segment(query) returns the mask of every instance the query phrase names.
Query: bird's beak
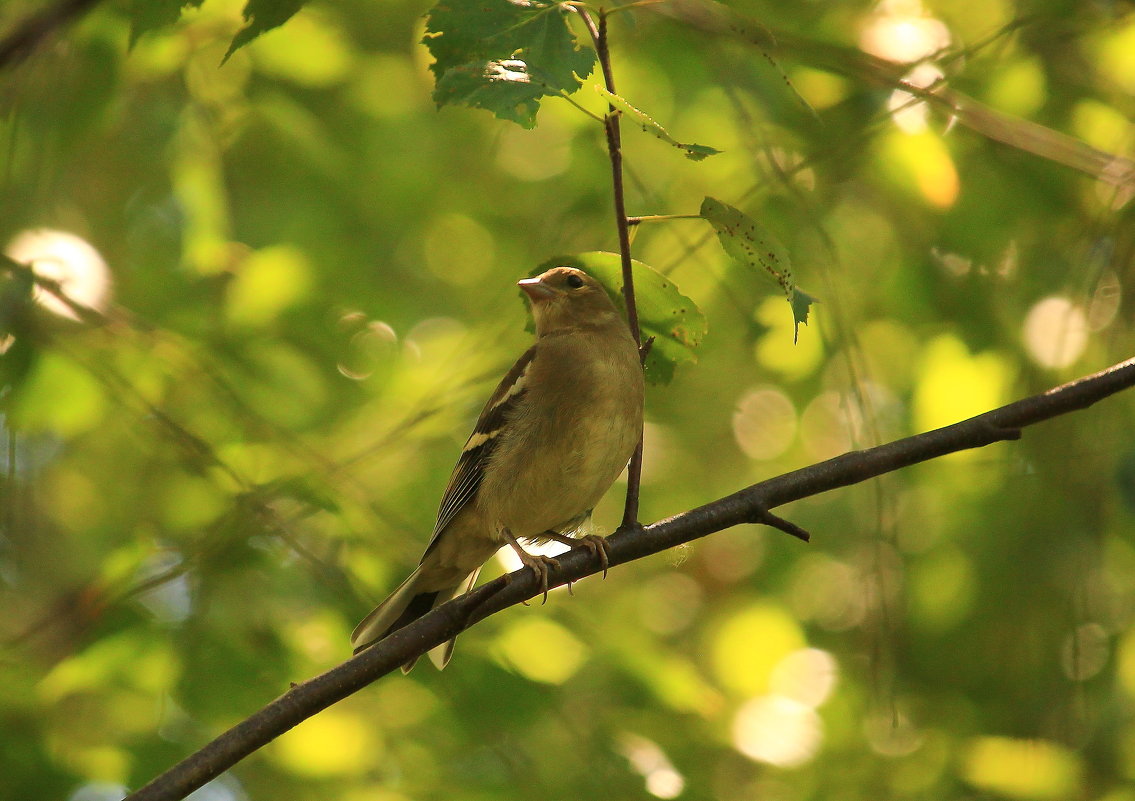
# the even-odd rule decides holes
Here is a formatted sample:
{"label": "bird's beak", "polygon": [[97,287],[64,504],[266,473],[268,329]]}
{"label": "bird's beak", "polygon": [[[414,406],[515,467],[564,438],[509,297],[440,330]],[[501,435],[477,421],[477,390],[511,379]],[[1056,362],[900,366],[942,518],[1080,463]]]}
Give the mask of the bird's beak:
{"label": "bird's beak", "polygon": [[517,281],[518,285],[528,296],[533,303],[540,303],[549,300],[556,294],[556,290],[544,283],[538,278],[530,278]]}

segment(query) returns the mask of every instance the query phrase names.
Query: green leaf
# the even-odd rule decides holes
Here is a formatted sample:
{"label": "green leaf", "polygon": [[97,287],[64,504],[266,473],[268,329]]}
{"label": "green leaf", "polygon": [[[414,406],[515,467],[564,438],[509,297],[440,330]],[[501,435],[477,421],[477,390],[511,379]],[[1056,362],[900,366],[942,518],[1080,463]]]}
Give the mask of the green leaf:
{"label": "green leaf", "polygon": [[205,0],[131,0],[126,8],[131,24],[129,47],[133,47],[141,36],[148,32],[174,24],[179,18],[184,8],[199,8]]}
{"label": "green leaf", "polygon": [[567,11],[558,4],[528,0],[442,0],[430,10],[424,43],[436,60],[432,68],[436,81],[433,97],[438,105],[464,105],[491,110],[496,116],[532,128],[541,97],[575,91],[592,68],[595,58],[593,50],[579,46],[565,18]]}
{"label": "green leaf", "polygon": [[234,37],[232,42],[222,61],[224,63],[237,50],[250,42],[263,33],[283,24],[304,6],[308,0],[248,0],[242,13],[247,24]]}
{"label": "green leaf", "polygon": [[596,85],[595,90],[607,100],[610,105],[624,114],[624,116],[636,124],[645,132],[683,151],[687,158],[695,161],[699,161],[723,151],[711,147],[697,144],[689,144],[680,142],[671,136],[661,124],[620,96],[610,92],[602,86]]}
{"label": "green leaf", "polygon": [[[679,291],[673,281],[640,261],[632,260],[636,302],[641,332],[644,339],[653,337],[654,341],[645,365],[647,380],[654,384],[667,384],[672,379],[676,364],[696,361],[695,349],[700,343],[707,329],[706,319],[695,303]],[[584,271],[602,283],[616,305],[625,312],[621,261],[618,253],[595,251],[555,257],[544,262],[531,275],[536,275],[556,266],[570,266]]]}
{"label": "green leaf", "polygon": [[794,345],[798,339],[798,330],[800,324],[807,324],[811,304],[820,302],[818,299],[794,287],[790,302],[792,310],[794,323]]}
{"label": "green leaf", "polygon": [[724,250],[739,263],[772,278],[783,290],[792,310],[794,322],[794,343],[797,339],[799,324],[806,324],[811,304],[818,301],[813,297],[797,288],[793,276],[791,260],[786,248],[772,232],[736,208],[710,197],[705,197],[699,214],[712,225]]}

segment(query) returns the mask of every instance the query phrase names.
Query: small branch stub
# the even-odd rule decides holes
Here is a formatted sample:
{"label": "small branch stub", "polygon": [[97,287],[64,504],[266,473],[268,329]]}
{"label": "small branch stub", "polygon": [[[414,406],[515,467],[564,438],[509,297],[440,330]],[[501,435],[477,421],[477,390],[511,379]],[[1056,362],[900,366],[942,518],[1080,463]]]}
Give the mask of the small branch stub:
{"label": "small branch stub", "polygon": [[766,509],[760,508],[755,511],[751,523],[766,525],[777,529],[801,540],[805,542],[810,542],[810,536],[809,532],[793,523],[772,513]]}

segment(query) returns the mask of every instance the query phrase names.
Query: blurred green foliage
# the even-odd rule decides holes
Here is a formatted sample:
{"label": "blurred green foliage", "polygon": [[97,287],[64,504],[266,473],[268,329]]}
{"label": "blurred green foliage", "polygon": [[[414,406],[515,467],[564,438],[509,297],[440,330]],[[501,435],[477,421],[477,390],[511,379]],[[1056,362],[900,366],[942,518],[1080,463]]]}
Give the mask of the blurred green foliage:
{"label": "blurred green foliage", "polygon": [[[79,323],[9,270],[0,285],[0,609],[0,798],[110,799],[136,787],[299,681],[347,658],[349,630],[419,559],[449,470],[485,394],[530,339],[515,281],[555,254],[617,249],[602,126],[568,102],[546,97],[530,131],[473,108],[433,108],[422,1],[317,1],[221,62],[245,21],[239,0],[207,0],[170,25],[170,2],[141,21],[136,3],[107,3],[0,78],[0,245],[32,230],[64,230],[95,246],[111,285],[79,297],[80,278],[37,267],[105,318]],[[1135,799],[1135,458],[1133,398],[1122,397],[1026,431],[1022,441],[949,457],[780,510],[814,535],[808,546],[761,527],[737,528],[553,594],[547,605],[511,609],[462,635],[451,667],[389,677],[299,726],[210,786],[210,798],[331,800],[665,798],[767,799]],[[751,44],[655,12],[698,5],[678,1],[613,16],[611,30],[618,93],[682,141],[708,142],[723,152],[695,164],[666,142],[624,126],[630,214],[694,216],[706,195],[741,209],[784,244],[797,281],[821,298],[796,346],[782,291],[729,259],[704,221],[678,219],[637,225],[633,251],[694,300],[709,322],[697,358],[648,395],[642,519],[650,523],[800,465],[956,420],[1127,358],[1135,344],[1126,287],[1133,282],[1130,184],[1082,174],[1038,154],[1037,142],[1130,153],[1135,24],[1127,3],[962,2],[790,4],[735,0],[734,10],[793,37],[774,63]],[[850,53],[915,40],[946,49],[935,61],[987,121],[1005,114],[1012,139],[995,141],[865,80]],[[597,115],[607,107],[589,77],[573,99]],[[621,515],[619,484],[596,512],[608,531]],[[0,30],[10,30],[36,3],[0,6]]]}

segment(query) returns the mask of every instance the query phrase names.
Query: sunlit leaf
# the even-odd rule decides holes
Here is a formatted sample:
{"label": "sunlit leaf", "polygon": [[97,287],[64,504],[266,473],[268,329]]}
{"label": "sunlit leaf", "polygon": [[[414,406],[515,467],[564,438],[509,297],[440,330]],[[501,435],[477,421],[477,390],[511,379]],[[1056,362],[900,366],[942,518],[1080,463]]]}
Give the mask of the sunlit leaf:
{"label": "sunlit leaf", "polygon": [[[674,282],[644,263],[633,259],[632,266],[640,328],[644,339],[653,337],[654,341],[645,364],[646,376],[651,383],[665,384],[670,381],[677,363],[696,361],[695,349],[704,337],[707,326],[706,319],[695,303],[680,292]],[[620,254],[597,251],[555,257],[544,262],[531,274],[535,275],[556,266],[571,266],[585,271],[603,284],[619,308],[625,310]]]}
{"label": "sunlit leaf", "polygon": [[131,20],[130,43],[131,48],[140,37],[148,32],[173,24],[179,19],[184,9],[200,7],[205,0],[131,0],[125,9]]}
{"label": "sunlit leaf", "polygon": [[491,110],[496,116],[533,128],[541,97],[575,91],[580,85],[580,77],[590,73],[595,57],[593,49],[580,46],[565,19],[566,12],[556,3],[530,2],[526,0],[489,0],[483,4],[462,0],[442,0],[430,10],[424,42],[436,60],[431,67],[437,81],[433,98],[439,106],[460,104]]}
{"label": "sunlit leaf", "polygon": [[811,304],[817,301],[814,297],[798,289],[794,280],[791,259],[787,250],[774,234],[758,222],[734,207],[707,196],[702,203],[700,213],[713,227],[724,250],[739,263],[758,273],[763,273],[772,278],[783,290],[790,305],[794,322],[794,342],[798,335],[799,325],[807,322]]}
{"label": "sunlit leaf", "polygon": [[624,114],[625,118],[631,121],[647,133],[683,151],[687,158],[695,161],[699,161],[722,152],[712,147],[696,144],[689,144],[680,142],[670,135],[666,129],[647,114],[631,104],[619,95],[611,93],[602,86],[596,85],[595,89],[613,107]]}
{"label": "sunlit leaf", "polygon": [[[223,59],[225,62],[237,50],[252,41],[263,33],[283,24],[302,8],[308,0],[248,0],[242,13],[247,24],[234,37]],[[297,53],[297,58],[303,57]]]}

